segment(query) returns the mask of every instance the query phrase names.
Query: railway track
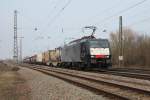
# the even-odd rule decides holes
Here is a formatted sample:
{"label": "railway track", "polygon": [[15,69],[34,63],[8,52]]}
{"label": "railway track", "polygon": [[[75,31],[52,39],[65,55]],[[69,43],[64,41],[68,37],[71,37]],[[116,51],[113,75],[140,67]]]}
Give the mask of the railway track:
{"label": "railway track", "polygon": [[[114,69],[105,70],[101,70],[97,69],[85,71],[86,72],[98,73],[103,74],[108,74],[120,76],[128,77],[133,78],[146,80],[150,80],[150,70],[144,69],[137,69],[133,68],[135,69],[129,68],[130,69],[126,68],[112,68]],[[38,65],[32,65],[35,66],[40,66]]]}
{"label": "railway track", "polygon": [[[141,70],[136,70],[138,69],[133,70],[125,69],[120,70],[118,69],[113,69],[109,70],[100,70],[100,73],[107,74],[117,75],[122,76],[134,78],[148,80],[150,80],[150,71],[146,71],[145,69],[145,71]],[[97,73],[99,73],[98,71]]]}
{"label": "railway track", "polygon": [[150,74],[150,69],[146,69],[134,68],[113,68],[109,70],[113,71],[117,71],[126,72],[130,72],[139,73]]}
{"label": "railway track", "polygon": [[107,77],[108,78],[89,74],[89,75],[80,71],[78,71],[63,69],[63,70],[59,68],[51,68],[44,66],[30,66],[32,67],[29,67],[33,69],[49,75],[55,76],[56,77],[67,81],[73,83],[90,90],[91,91],[98,93],[103,93],[108,96],[116,99],[116,98],[120,99],[129,100],[149,100],[150,98],[150,84],[143,84],[143,82],[136,82],[124,80],[116,79],[110,79]]}
{"label": "railway track", "polygon": [[125,71],[129,71],[140,72],[143,71],[141,72],[146,72],[150,73],[150,69],[146,68],[148,69],[136,68],[112,68],[109,70],[114,70]]}

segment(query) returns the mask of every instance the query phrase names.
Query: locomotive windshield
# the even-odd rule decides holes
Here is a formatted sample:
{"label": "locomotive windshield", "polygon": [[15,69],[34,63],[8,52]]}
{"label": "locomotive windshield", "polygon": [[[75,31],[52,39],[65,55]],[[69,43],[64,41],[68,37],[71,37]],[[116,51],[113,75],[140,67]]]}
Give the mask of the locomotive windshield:
{"label": "locomotive windshield", "polygon": [[89,40],[90,47],[95,48],[108,48],[109,46],[108,40],[91,40],[90,42]]}

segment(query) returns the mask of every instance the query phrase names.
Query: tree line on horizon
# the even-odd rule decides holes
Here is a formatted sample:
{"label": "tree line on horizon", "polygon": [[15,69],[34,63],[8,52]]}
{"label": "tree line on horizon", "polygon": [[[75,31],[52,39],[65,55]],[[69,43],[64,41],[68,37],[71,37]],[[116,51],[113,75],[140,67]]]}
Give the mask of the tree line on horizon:
{"label": "tree line on horizon", "polygon": [[[126,66],[141,66],[146,67],[150,66],[150,36],[148,35],[142,34],[142,35],[137,32],[133,31],[133,30],[128,28],[124,28],[123,31],[123,65]],[[118,31],[116,32],[111,32],[110,35],[110,41],[112,56],[112,64],[114,65],[118,65],[119,61],[118,56],[119,58],[119,33]]]}

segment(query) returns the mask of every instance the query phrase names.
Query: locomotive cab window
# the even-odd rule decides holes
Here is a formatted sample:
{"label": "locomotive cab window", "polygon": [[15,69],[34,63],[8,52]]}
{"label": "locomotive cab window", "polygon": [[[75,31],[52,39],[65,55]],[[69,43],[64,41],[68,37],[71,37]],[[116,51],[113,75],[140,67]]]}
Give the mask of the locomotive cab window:
{"label": "locomotive cab window", "polygon": [[108,48],[109,46],[109,44],[107,40],[93,40],[89,41],[89,43],[90,47],[95,48],[100,48],[98,47],[104,48]]}

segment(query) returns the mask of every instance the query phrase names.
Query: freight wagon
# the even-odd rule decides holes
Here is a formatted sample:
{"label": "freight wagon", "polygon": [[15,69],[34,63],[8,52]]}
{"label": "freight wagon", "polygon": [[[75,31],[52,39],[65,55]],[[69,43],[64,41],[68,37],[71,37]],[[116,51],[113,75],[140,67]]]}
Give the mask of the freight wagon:
{"label": "freight wagon", "polygon": [[60,56],[61,54],[60,48],[56,48],[55,50],[49,50],[45,52],[42,53],[42,63],[46,65],[52,66],[56,66],[60,64],[61,62]]}
{"label": "freight wagon", "polygon": [[25,57],[23,60],[24,63],[29,63],[33,64],[37,63],[36,58],[37,60],[37,56],[36,55],[29,57]]}
{"label": "freight wagon", "polygon": [[39,64],[43,64],[42,61],[42,53],[40,53],[36,55],[36,63]]}

